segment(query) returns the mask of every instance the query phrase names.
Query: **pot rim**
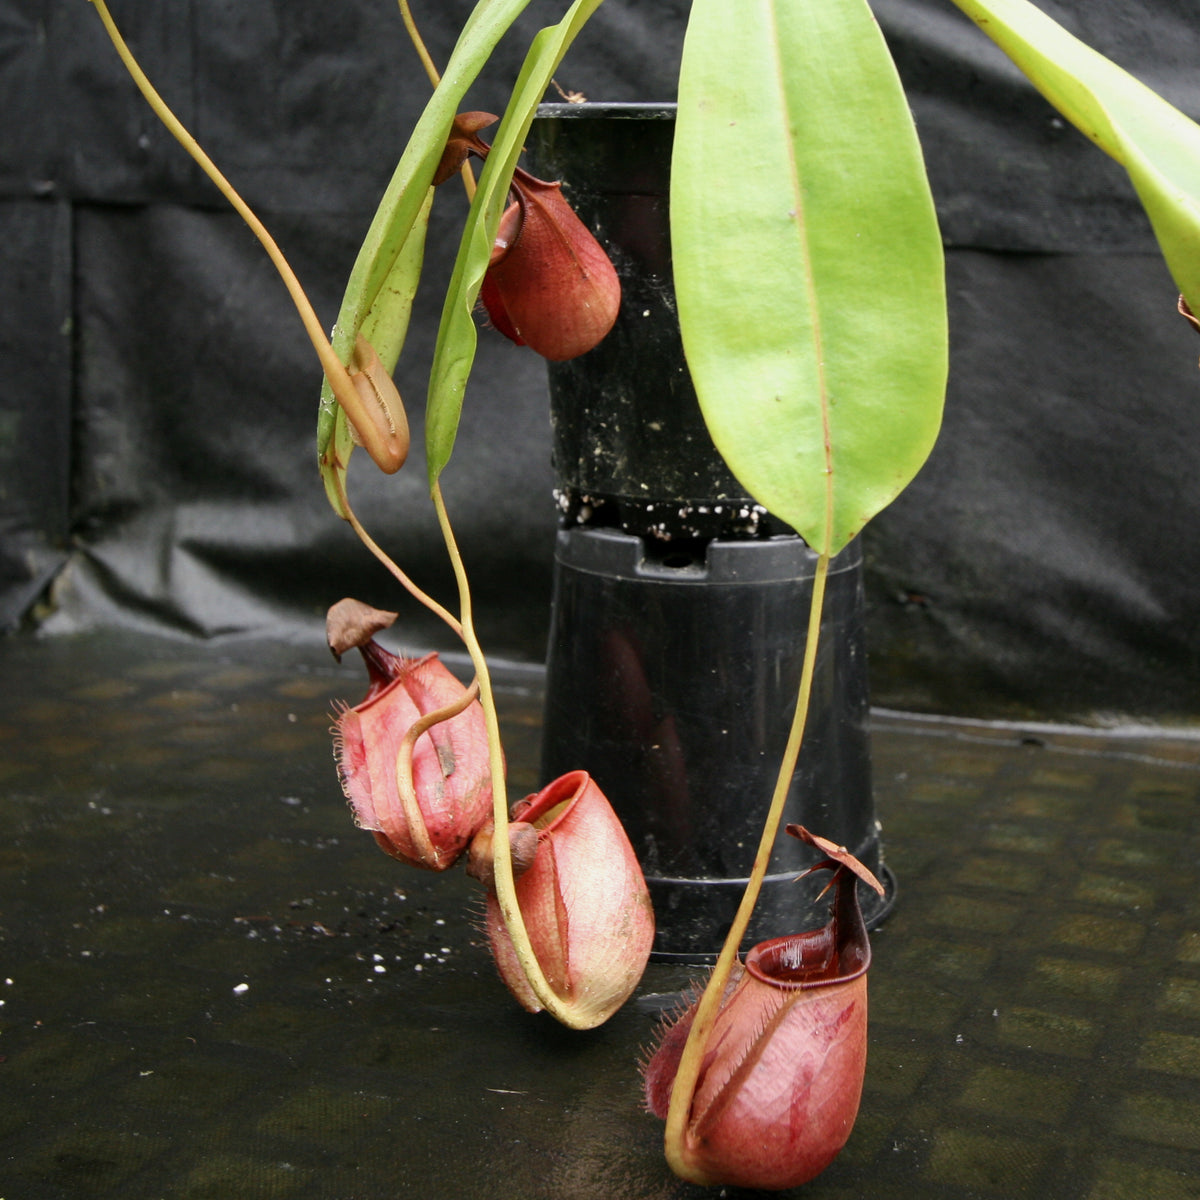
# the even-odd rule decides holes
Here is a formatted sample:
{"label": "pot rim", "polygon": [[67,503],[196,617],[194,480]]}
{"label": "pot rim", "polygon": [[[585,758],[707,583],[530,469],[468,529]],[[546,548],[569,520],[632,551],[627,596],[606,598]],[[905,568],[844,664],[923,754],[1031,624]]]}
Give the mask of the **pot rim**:
{"label": "pot rim", "polygon": [[536,117],[540,120],[565,119],[595,119],[600,118],[613,119],[674,120],[677,107],[676,102],[597,102],[588,101],[579,103],[559,102],[544,102],[538,106]]}

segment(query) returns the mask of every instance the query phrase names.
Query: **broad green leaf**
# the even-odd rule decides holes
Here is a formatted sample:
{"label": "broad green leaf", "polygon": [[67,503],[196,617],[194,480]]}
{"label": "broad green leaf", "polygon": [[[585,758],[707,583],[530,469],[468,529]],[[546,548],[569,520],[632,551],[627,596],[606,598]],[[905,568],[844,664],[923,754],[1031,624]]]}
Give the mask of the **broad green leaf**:
{"label": "broad green leaf", "polygon": [[[414,293],[423,253],[424,225],[420,215],[427,206],[431,181],[460,102],[504,34],[528,4],[530,0],[480,0],[465,24],[441,78],[409,140],[369,228],[351,274],[331,340],[333,348],[344,363],[348,362],[357,336],[385,286],[404,296]],[[332,490],[328,471],[338,469],[330,452],[336,424],[342,431],[338,438],[348,445],[344,418],[337,420],[338,409],[327,381],[323,385],[319,407],[317,442],[318,456],[334,508],[344,516]],[[402,304],[388,302],[384,307],[393,317],[401,310]],[[381,360],[390,371],[395,365],[376,344]],[[382,309],[375,335],[382,333]],[[408,244],[411,235],[419,237],[419,243]]]}
{"label": "broad green leaf", "polygon": [[392,267],[362,320],[361,331],[374,348],[389,372],[395,367],[404,343],[422,267],[428,221],[435,191],[431,187],[426,193],[424,201]]}
{"label": "broad green leaf", "polygon": [[[394,371],[406,337],[423,261],[426,234],[434,189],[429,188],[423,205],[389,273],[362,321],[361,331],[374,348],[386,370]],[[344,516],[341,495],[345,490],[345,478],[354,444],[346,416],[340,406],[333,404],[332,391],[327,380],[323,384],[322,401],[327,391],[330,405],[321,411],[331,413],[333,422],[331,435],[320,448],[318,464],[329,501],[339,515]]]}
{"label": "broad green leaf", "polygon": [[887,47],[864,0],[694,0],[684,46],[673,157],[670,203],[675,285],[685,353],[711,436],[737,478],[768,509],[793,526],[815,550],[835,553],[908,484],[931,450],[940,424],[947,366],[944,276],[940,236],[915,130]]}
{"label": "broad green leaf", "polygon": [[1053,106],[1126,169],[1148,215],[1175,283],[1194,311],[1200,312],[1200,127],[1136,79],[1074,37],[1026,0],[954,0],[1009,56]]}
{"label": "broad green leaf", "polygon": [[477,334],[473,313],[507,197],[514,170],[538,106],[571,43],[602,0],[576,0],[558,24],[542,29],[532,42],[482,172],[464,231],[443,309],[431,374],[426,414],[426,454],[430,481],[436,481],[451,455],[459,423],[466,386],[477,348]]}

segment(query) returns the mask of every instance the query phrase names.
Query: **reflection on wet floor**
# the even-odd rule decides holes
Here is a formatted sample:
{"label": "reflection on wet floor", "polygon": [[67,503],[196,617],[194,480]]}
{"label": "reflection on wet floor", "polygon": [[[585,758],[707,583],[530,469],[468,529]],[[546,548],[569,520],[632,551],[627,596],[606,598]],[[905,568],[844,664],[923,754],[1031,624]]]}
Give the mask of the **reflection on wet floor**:
{"label": "reflection on wet floor", "polygon": [[[389,861],[352,823],[336,782],[327,732],[332,701],[360,698],[358,664],[334,665],[321,645],[193,644],[92,636],[84,640],[0,643],[0,1195],[15,1200],[85,1196],[371,1200],[408,1196],[649,1199],[708,1195],[671,1177],[661,1157],[661,1125],[640,1110],[637,1067],[659,999],[687,983],[688,969],[651,963],[638,998],[604,1027],[580,1036],[517,1010],[498,982],[478,928],[479,894],[459,870],[436,878]],[[878,713],[873,734],[874,777],[889,863],[900,880],[899,906],[873,940],[870,1060],[860,1120],[844,1154],[805,1197],[1197,1198],[1200,1190],[1200,741],[1178,736],[1017,729]],[[504,677],[503,714],[514,794],[536,786],[539,700],[535,673]]]}

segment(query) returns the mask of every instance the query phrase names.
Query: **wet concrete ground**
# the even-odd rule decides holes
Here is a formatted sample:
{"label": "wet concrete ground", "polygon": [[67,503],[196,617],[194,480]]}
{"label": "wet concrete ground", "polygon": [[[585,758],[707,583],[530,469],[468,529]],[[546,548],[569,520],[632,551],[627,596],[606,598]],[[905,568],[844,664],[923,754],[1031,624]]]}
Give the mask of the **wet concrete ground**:
{"label": "wet concrete ground", "polygon": [[[327,733],[332,700],[361,697],[361,667],[333,665],[323,647],[227,643],[212,647],[110,637],[0,643],[0,1188],[6,1200],[71,1200],[75,1197],[356,1200],[427,1197],[668,1200],[719,1194],[675,1181],[661,1158],[661,1124],[640,1109],[637,1057],[653,1037],[653,1010],[688,980],[687,969],[652,963],[636,999],[600,1030],[576,1035],[517,1009],[497,980],[477,927],[478,893],[459,870],[437,879],[391,862],[351,822],[336,781]],[[859,1122],[841,1159],[799,1194],[816,1199],[1030,1197],[1046,1200],[1183,1200],[1200,1196],[1200,739],[1015,729],[878,713],[872,738],[877,800],[900,903],[873,940],[870,1060]],[[503,679],[507,748],[515,796],[537,784],[538,675]]]}

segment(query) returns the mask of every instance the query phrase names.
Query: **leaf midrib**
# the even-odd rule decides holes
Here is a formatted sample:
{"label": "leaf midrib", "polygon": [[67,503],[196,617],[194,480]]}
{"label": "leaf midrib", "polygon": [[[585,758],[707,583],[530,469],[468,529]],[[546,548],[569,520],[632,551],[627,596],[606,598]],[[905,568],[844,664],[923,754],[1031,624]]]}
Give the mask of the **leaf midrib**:
{"label": "leaf midrib", "polygon": [[[825,483],[825,528],[823,541],[827,542],[832,537],[834,508],[833,495],[834,470],[829,412],[828,388],[823,341],[821,314],[817,299],[812,251],[804,196],[789,117],[785,117],[787,124],[785,143],[794,202],[793,211],[801,258],[805,266],[805,286],[811,318],[811,338],[814,349],[818,383],[818,398],[821,420]],[[780,99],[780,111],[790,115],[787,86],[780,45],[778,14],[775,0],[766,0],[769,16],[775,82]]]}

